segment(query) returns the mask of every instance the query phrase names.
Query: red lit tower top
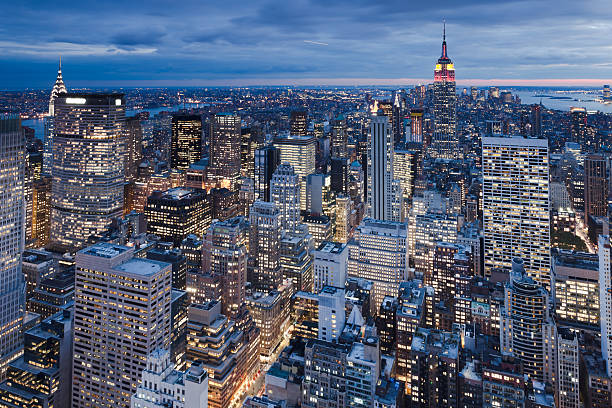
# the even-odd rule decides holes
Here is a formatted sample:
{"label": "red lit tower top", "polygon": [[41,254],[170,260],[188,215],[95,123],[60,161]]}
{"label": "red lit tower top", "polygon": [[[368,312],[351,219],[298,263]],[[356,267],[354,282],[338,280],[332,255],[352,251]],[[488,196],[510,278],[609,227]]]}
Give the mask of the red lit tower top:
{"label": "red lit tower top", "polygon": [[445,35],[445,21],[444,23],[443,35],[442,52],[441,57],[439,58],[434,71],[434,81],[437,82],[444,81],[449,82],[455,82],[455,73],[454,66],[451,59],[447,56],[447,47]]}

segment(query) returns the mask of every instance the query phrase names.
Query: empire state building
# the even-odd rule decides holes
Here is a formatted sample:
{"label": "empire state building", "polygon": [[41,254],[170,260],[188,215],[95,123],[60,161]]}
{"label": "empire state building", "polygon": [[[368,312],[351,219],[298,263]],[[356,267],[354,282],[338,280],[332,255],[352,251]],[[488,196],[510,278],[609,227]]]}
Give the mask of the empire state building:
{"label": "empire state building", "polygon": [[433,147],[435,152],[439,157],[448,158],[455,158],[458,153],[458,141],[456,135],[456,93],[455,72],[453,63],[447,54],[447,47],[444,26],[444,30],[441,56],[438,60],[434,72],[434,83],[433,87],[434,97],[434,124]]}

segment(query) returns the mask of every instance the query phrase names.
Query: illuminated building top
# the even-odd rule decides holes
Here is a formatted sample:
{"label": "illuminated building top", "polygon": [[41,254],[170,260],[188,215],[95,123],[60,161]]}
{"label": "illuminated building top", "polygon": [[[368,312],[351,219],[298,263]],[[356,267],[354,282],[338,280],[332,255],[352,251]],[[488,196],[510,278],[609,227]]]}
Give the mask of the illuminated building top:
{"label": "illuminated building top", "polygon": [[438,60],[435,68],[434,75],[434,79],[436,82],[443,81],[455,81],[455,73],[454,66],[451,59],[447,56],[447,47],[445,35],[445,22],[444,24],[443,39],[442,48],[442,52],[441,56]]}

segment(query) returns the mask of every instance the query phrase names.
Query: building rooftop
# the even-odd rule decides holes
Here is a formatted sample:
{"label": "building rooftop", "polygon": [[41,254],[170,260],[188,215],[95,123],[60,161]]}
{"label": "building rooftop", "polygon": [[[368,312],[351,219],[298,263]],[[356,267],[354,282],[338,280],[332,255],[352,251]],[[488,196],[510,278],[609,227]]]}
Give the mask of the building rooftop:
{"label": "building rooftop", "polygon": [[120,255],[130,250],[129,247],[104,242],[102,243],[98,243],[90,247],[83,249],[79,252],[87,255],[110,259]]}
{"label": "building rooftop", "polygon": [[164,262],[147,259],[139,258],[133,258],[116,266],[114,269],[120,271],[126,272],[130,274],[136,275],[151,276],[159,272],[165,268],[172,265]]}
{"label": "building rooftop", "polygon": [[337,254],[341,253],[346,246],[346,244],[330,241],[323,241],[320,245],[318,249],[318,251],[328,253]]}

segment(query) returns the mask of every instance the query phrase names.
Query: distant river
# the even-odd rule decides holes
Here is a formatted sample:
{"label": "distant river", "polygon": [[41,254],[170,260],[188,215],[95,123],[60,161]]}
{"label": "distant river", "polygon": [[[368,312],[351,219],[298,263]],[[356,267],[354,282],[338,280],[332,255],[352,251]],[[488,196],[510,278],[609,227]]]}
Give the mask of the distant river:
{"label": "distant river", "polygon": [[564,93],[557,93],[552,90],[531,91],[517,90],[511,90],[513,94],[517,94],[520,98],[523,104],[536,104],[541,102],[546,108],[567,111],[572,107],[581,107],[585,108],[589,111],[599,111],[607,113],[612,113],[612,104],[604,104],[593,100],[601,97],[601,93]]}

